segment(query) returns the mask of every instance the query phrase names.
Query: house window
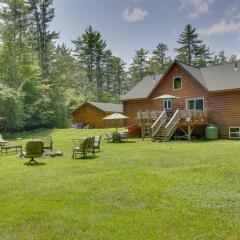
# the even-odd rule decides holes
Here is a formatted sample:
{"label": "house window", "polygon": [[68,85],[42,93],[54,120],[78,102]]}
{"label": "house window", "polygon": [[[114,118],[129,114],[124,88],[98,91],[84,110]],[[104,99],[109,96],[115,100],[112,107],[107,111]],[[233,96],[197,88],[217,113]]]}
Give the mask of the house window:
{"label": "house window", "polygon": [[168,100],[163,100],[163,108],[167,110],[168,109],[172,109],[172,100],[170,99],[166,99]]}
{"label": "house window", "polygon": [[178,90],[182,89],[182,77],[180,76],[176,77],[174,77],[173,80],[173,90]]}
{"label": "house window", "polygon": [[234,139],[238,138],[239,140],[240,136],[240,127],[230,127],[229,130],[229,138],[236,138]]}
{"label": "house window", "polygon": [[187,104],[187,109],[190,110],[204,110],[204,99],[189,99],[188,101],[187,99],[187,103],[186,106]]}

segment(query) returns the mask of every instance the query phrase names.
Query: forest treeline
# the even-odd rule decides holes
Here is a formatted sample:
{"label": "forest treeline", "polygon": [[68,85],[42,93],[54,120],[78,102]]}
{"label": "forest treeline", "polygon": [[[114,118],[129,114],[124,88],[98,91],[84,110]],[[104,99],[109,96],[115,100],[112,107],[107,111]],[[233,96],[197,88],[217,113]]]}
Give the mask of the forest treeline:
{"label": "forest treeline", "polygon": [[[163,72],[168,67],[172,60],[168,53],[168,45],[160,42],[152,52],[142,49],[137,50],[129,68],[122,58],[114,55],[99,31],[94,30],[92,26],[87,27],[82,35],[73,40],[73,49],[67,48],[65,44],[57,45],[56,41],[60,33],[51,30],[50,26],[55,14],[53,6],[53,0],[0,0],[0,118],[0,131],[18,131],[35,129],[41,127],[66,127],[69,123],[69,115],[74,108],[86,100],[106,102],[119,102],[121,95],[125,94],[130,88],[148,74],[155,74]],[[208,46],[201,41],[194,27],[187,25],[177,40],[176,58],[191,65],[200,66],[207,66],[236,60],[236,56],[226,57],[222,50],[217,54],[211,52]]]}

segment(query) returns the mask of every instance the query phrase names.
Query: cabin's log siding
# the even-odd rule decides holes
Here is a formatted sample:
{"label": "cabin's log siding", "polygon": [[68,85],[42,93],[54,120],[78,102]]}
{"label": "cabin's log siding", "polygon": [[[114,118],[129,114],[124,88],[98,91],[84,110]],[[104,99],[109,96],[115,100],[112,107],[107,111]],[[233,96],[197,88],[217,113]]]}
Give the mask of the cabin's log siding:
{"label": "cabin's log siding", "polygon": [[[166,76],[162,80],[149,97],[148,99],[123,101],[124,114],[128,116],[129,118],[126,125],[136,124],[137,111],[156,110],[163,110],[163,100],[152,100],[156,97],[164,94],[168,94],[173,95],[179,97],[179,99],[173,99],[173,112],[177,109],[186,109],[186,99],[204,98],[204,103],[205,109],[212,113],[212,122],[219,126],[219,133],[221,138],[228,138],[229,134],[229,127],[240,127],[240,91],[231,92],[213,93],[209,92],[194,78],[186,71],[182,68],[179,65],[175,64]],[[182,90],[173,90],[173,77],[177,76],[182,76]]]}
{"label": "cabin's log siding", "polygon": [[[76,123],[79,122],[83,122],[87,125],[98,128],[110,128],[115,127],[116,124],[115,121],[110,120],[104,121],[103,118],[113,113],[109,112],[105,112],[95,107],[90,104],[86,103],[81,106],[76,110],[74,112],[72,115],[72,121]],[[122,126],[122,124],[123,123],[119,122],[118,126]]]}
{"label": "cabin's log siding", "polygon": [[240,91],[236,92],[226,92],[211,94],[211,95],[208,101],[208,105],[211,110],[213,117],[213,122],[217,124],[219,128],[220,137],[223,138],[228,138],[229,136],[229,127],[240,127]]}

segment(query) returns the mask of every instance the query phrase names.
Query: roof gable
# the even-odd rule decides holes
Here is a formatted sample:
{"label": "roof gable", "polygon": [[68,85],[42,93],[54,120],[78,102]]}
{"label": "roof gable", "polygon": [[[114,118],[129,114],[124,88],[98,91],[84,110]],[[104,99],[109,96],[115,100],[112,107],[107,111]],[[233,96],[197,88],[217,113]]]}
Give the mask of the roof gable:
{"label": "roof gable", "polygon": [[161,81],[160,80],[152,90],[150,94],[151,96],[157,88],[158,88],[161,83],[171,71],[174,67],[176,65],[177,65],[184,70],[196,81],[205,89],[207,90],[206,87],[206,85],[201,73],[200,69],[183,63],[175,59],[168,69],[162,76]]}
{"label": "roof gable", "polygon": [[165,73],[160,75],[156,75],[154,82],[154,75],[150,75],[146,77],[141,81],[126,94],[121,100],[125,100],[142,99],[148,98],[155,90],[159,85],[176,64],[182,68],[195,80],[206,90],[211,92],[218,91],[236,90],[240,90],[240,65],[238,69],[239,70],[235,70],[235,63],[231,63],[212,66],[208,67],[200,68],[189,65],[175,59],[173,62]]}

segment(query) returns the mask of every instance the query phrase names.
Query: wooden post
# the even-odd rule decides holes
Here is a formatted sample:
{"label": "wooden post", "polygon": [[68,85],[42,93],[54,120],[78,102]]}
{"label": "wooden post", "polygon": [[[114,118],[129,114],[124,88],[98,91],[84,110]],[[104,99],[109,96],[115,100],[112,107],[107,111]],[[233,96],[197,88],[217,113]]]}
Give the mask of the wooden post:
{"label": "wooden post", "polygon": [[191,138],[191,126],[189,124],[188,129],[188,139],[190,142]]}
{"label": "wooden post", "polygon": [[191,135],[193,131],[194,127],[194,124],[193,126],[189,125],[188,128],[188,138],[189,142],[191,139]]}

